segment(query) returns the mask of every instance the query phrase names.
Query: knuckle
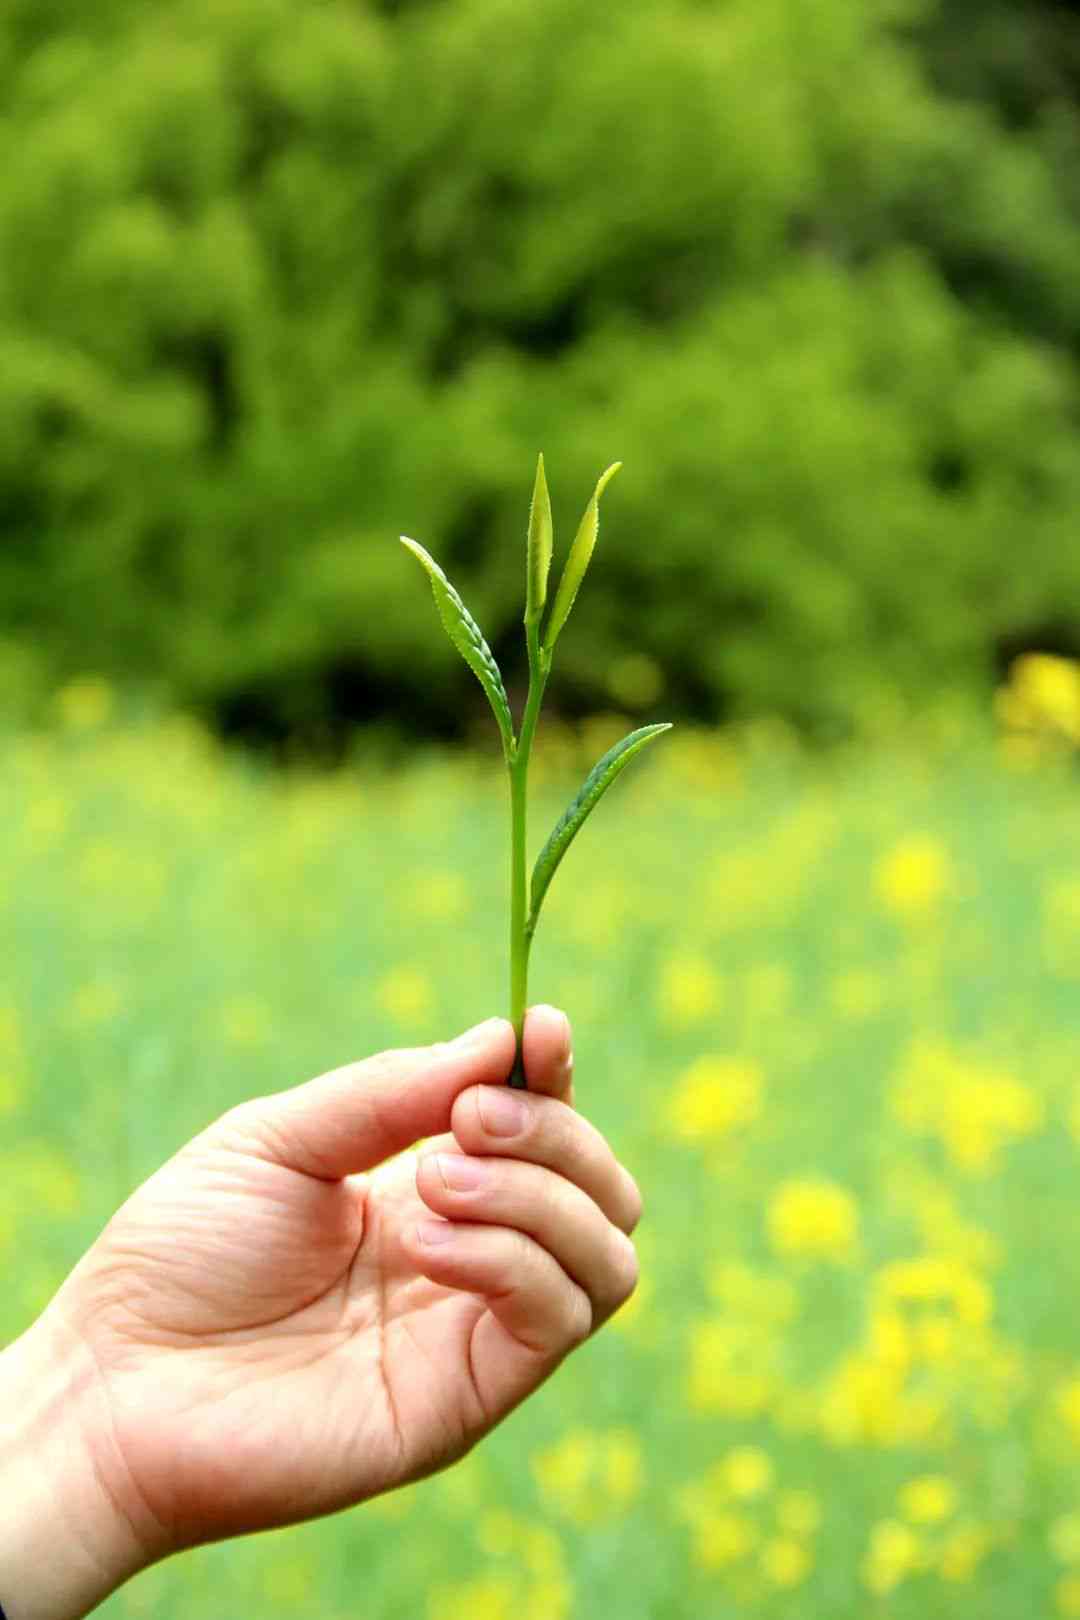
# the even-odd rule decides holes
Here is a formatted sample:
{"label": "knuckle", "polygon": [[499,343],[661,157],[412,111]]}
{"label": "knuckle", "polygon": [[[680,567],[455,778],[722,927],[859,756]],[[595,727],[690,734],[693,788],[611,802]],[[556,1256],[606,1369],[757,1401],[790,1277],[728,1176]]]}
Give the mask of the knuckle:
{"label": "knuckle", "polygon": [[587,1122],[566,1103],[560,1099],[552,1098],[550,1109],[546,1110],[543,1128],[548,1142],[551,1159],[564,1168],[581,1165],[586,1155]]}
{"label": "knuckle", "polygon": [[544,1267],[544,1255],[538,1244],[524,1232],[514,1229],[509,1234],[512,1240],[506,1252],[503,1268],[507,1287],[529,1292],[536,1289],[541,1280]]}
{"label": "knuckle", "polygon": [[533,1218],[539,1230],[551,1235],[565,1223],[569,1206],[570,1213],[574,1214],[574,1195],[576,1191],[564,1178],[549,1170],[541,1170],[538,1174],[529,1177],[527,1183]]}
{"label": "knuckle", "polygon": [[571,1284],[567,1291],[567,1315],[565,1331],[565,1337],[571,1347],[576,1347],[590,1337],[594,1326],[594,1315],[592,1303],[584,1290],[575,1284]]}
{"label": "knuckle", "polygon": [[265,1141],[265,1122],[268,1098],[253,1098],[234,1105],[215,1121],[206,1134],[222,1145],[233,1149],[250,1151],[254,1145],[262,1146]]}
{"label": "knuckle", "polygon": [[351,1078],[362,1083],[370,1083],[377,1088],[382,1083],[389,1082],[399,1074],[402,1058],[410,1055],[397,1049],[387,1049],[370,1055],[351,1066]]}

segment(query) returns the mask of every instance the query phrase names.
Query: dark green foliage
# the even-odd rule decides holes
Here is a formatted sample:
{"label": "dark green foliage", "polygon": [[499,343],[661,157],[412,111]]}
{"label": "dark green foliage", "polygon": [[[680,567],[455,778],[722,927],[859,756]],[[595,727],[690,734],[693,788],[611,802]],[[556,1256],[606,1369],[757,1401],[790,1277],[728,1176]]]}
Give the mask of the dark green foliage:
{"label": "dark green foliage", "polygon": [[1006,120],[993,75],[957,82],[946,73],[950,12],[887,0],[630,0],[613,10],[557,0],[436,0],[396,7],[341,0],[103,0],[77,11],[49,0],[9,0],[0,24],[0,282],[0,682],[12,703],[43,679],[89,668],[150,683],[236,727],[314,736],[328,711],[345,720],[411,712],[446,728],[480,693],[430,628],[430,613],[393,536],[420,532],[463,588],[514,688],[520,685],[520,511],[538,448],[556,469],[555,534],[569,535],[599,463],[625,461],[606,530],[603,580],[579,604],[551,699],[570,711],[620,702],[619,659],[644,651],[665,674],[664,708],[710,717],[770,708],[825,734],[951,683],[985,680],[1000,649],[1049,636],[1080,647],[1080,458],[1074,354],[1080,351],[1080,212],[1061,95],[1032,78],[1025,119]]}

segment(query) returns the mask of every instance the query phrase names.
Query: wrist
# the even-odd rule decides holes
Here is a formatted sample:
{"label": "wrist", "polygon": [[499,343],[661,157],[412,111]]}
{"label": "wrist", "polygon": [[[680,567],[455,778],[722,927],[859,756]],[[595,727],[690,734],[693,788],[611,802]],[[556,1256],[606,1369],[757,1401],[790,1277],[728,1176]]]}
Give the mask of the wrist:
{"label": "wrist", "polygon": [[149,1561],[131,1524],[111,1496],[95,1441],[101,1397],[91,1354],[72,1333],[47,1312],[0,1356],[0,1503],[0,1603],[8,1620],[79,1620]]}

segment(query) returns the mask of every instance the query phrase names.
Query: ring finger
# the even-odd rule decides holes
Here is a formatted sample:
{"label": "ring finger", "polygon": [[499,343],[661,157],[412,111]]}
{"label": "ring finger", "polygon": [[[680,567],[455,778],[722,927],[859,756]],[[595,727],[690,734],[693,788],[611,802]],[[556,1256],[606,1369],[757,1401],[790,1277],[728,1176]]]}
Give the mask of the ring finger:
{"label": "ring finger", "polygon": [[442,1151],[424,1154],[417,1165],[417,1190],[427,1207],[450,1220],[513,1228],[534,1239],[588,1295],[593,1310],[593,1327],[598,1326],[627,1300],[637,1281],[638,1265],[633,1243],[579,1187],[554,1172],[526,1162]]}

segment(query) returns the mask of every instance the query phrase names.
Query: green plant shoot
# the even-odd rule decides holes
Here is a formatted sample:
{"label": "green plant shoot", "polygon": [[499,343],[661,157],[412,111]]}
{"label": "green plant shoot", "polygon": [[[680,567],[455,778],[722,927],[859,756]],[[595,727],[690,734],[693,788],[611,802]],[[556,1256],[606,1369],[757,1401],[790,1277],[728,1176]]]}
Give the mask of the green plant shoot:
{"label": "green plant shoot", "polygon": [[528,693],[517,734],[500,670],[480,630],[442,569],[421,545],[406,536],[400,538],[425,569],[446,634],[479,680],[498,723],[509,778],[511,871],[510,939],[510,1016],[518,1043],[510,1085],[525,1087],[522,1048],[530,950],[544,898],[560,862],[590,813],[634,755],[671,726],[662,722],[634,730],[608,750],[589,773],[580,790],[560,818],[534,864],[530,884],[527,878],[527,786],[530,755],[555,645],[565,625],[590,562],[598,534],[600,497],[622,463],[616,462],[602,474],[586,508],[564,567],[547,620],[543,625],[553,551],[553,525],[543,457],[539,455],[528,523],[524,622],[529,672]]}

